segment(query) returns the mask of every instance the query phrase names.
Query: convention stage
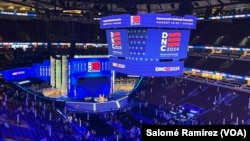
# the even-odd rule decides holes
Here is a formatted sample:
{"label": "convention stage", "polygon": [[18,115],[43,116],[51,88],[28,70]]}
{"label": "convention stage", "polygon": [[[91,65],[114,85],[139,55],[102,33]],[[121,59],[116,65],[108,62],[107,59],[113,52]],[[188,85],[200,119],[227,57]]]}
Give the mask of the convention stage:
{"label": "convention stage", "polygon": [[[129,96],[133,91],[133,89],[132,89],[128,91],[124,91],[118,90],[108,96],[100,94],[98,97],[92,96],[81,98],[74,98],[63,96],[58,93],[58,89],[52,88],[48,88],[49,84],[45,81],[38,78],[31,77],[33,78],[19,79],[11,82],[31,96],[41,100],[46,101],[50,103],[60,103],[68,111],[75,112],[98,112],[111,111],[118,110],[123,107],[128,103]],[[39,84],[41,84],[40,85],[39,89],[35,86]],[[47,95],[45,92],[51,93],[51,95]],[[45,91],[41,90],[43,89],[47,90]]]}

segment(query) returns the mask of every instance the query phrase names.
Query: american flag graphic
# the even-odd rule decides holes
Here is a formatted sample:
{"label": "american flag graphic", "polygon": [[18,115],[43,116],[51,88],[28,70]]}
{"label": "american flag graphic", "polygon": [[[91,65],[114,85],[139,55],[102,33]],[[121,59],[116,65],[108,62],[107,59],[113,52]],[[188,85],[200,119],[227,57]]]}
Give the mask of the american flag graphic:
{"label": "american flag graphic", "polygon": [[146,47],[146,39],[147,33],[145,29],[141,29],[140,28],[136,29],[130,29],[128,30],[129,40],[129,49],[130,55],[131,57],[140,58],[145,57]]}

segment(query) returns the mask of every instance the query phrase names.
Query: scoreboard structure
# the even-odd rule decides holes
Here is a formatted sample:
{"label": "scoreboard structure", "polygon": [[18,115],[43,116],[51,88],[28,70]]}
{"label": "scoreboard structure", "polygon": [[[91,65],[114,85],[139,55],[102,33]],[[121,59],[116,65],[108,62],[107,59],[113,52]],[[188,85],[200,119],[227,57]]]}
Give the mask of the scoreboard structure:
{"label": "scoreboard structure", "polygon": [[100,28],[106,30],[106,35],[108,46],[109,55],[111,56],[110,61],[110,68],[115,71],[130,74],[144,76],[174,76],[183,74],[184,60],[187,56],[188,45],[189,41],[190,30],[196,28],[196,16],[187,15],[183,17],[175,16],[170,15],[172,14],[152,14],[144,13],[146,14],[132,15],[126,14],[102,17],[100,21]]}

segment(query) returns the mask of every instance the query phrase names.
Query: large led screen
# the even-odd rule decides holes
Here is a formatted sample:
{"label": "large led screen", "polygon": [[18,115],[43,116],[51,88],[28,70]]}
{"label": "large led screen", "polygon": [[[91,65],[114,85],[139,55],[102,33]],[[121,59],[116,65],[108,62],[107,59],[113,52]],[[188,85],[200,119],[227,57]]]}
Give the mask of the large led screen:
{"label": "large led screen", "polygon": [[16,80],[21,79],[32,77],[36,76],[35,75],[35,72],[29,67],[25,67],[27,68],[20,68],[14,69],[3,71],[3,76],[6,81],[12,81]]}
{"label": "large led screen", "polygon": [[183,75],[183,71],[184,63],[183,61],[163,62],[155,61],[154,62],[149,60],[147,61],[137,61],[125,60],[114,58],[110,58],[110,69],[115,71],[123,73],[128,74],[143,76],[172,76]]}
{"label": "large led screen", "polygon": [[73,59],[69,59],[68,73],[69,75],[73,75],[81,77],[95,77],[107,75],[110,75],[110,71],[108,67],[108,58],[75,58]]}
{"label": "large led screen", "polygon": [[190,31],[188,30],[178,30],[156,29],[134,28],[131,29],[107,30],[107,38],[109,54],[114,57],[135,58],[161,59],[187,58],[188,45],[189,41],[189,37]]}
{"label": "large led screen", "polygon": [[112,28],[124,28],[133,27],[131,28],[138,27],[154,27],[159,28],[157,27],[170,28],[183,28],[194,29],[196,26],[196,17],[191,15],[186,15],[182,17],[180,16],[173,16],[170,14],[165,13],[163,14],[158,14],[146,13],[142,13],[144,14],[132,15],[126,14],[109,16],[101,17],[100,24],[100,28],[102,29],[107,28],[105,29]]}

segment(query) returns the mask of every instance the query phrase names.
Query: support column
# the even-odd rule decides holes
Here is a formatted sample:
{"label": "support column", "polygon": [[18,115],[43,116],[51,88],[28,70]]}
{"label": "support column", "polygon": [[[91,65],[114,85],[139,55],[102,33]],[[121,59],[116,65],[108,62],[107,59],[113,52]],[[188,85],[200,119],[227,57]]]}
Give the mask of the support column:
{"label": "support column", "polygon": [[111,87],[110,94],[113,94],[114,92],[115,78],[115,71],[113,69],[111,72],[112,77],[111,75],[111,80],[110,84],[111,82]]}
{"label": "support column", "polygon": [[64,96],[68,95],[67,94],[67,82],[68,76],[67,78],[68,74],[68,70],[67,69],[68,65],[67,56],[62,56],[62,78],[61,76],[62,80],[61,94]]}
{"label": "support column", "polygon": [[50,65],[51,63],[50,68],[50,85],[53,87],[57,86],[54,84],[56,84],[55,79],[56,81],[55,76],[55,67],[56,69],[55,64],[55,60],[51,55],[50,58]]}
{"label": "support column", "polygon": [[62,61],[58,59],[56,61],[56,78],[55,76],[56,82],[56,86],[55,87],[59,89],[61,89],[62,83],[62,77],[61,79],[62,69],[61,71],[62,67],[61,69],[61,63]]}

